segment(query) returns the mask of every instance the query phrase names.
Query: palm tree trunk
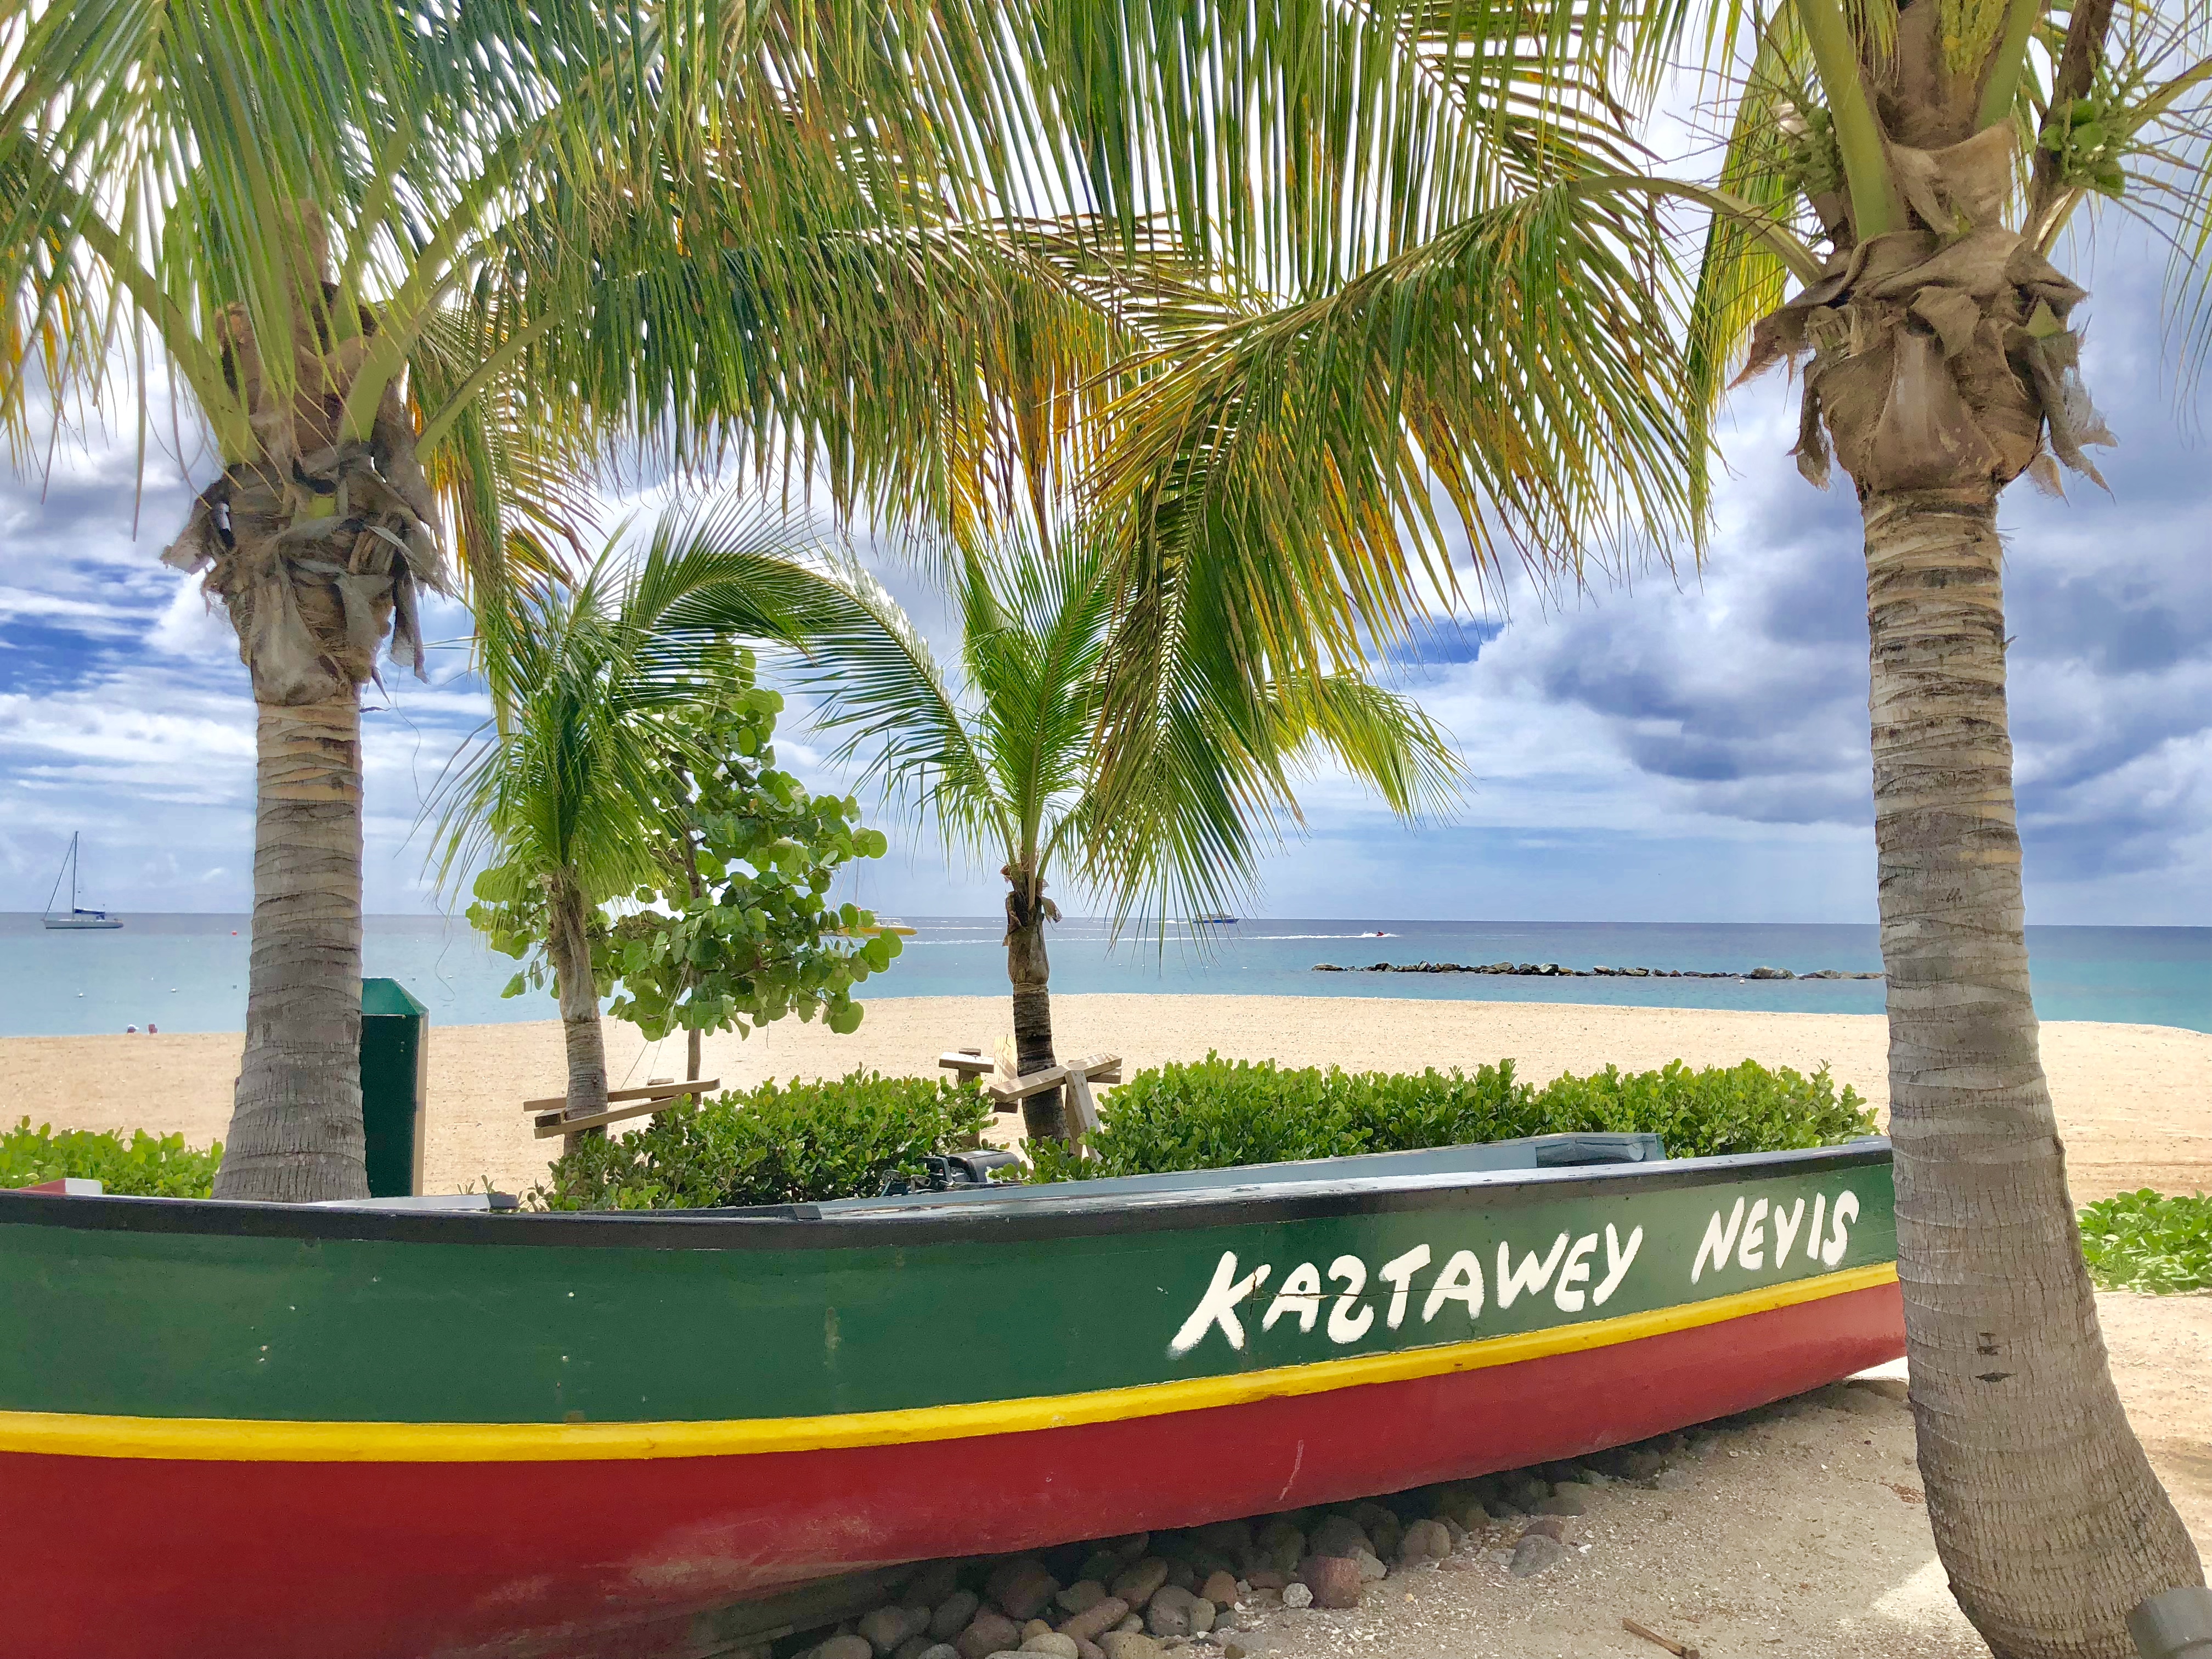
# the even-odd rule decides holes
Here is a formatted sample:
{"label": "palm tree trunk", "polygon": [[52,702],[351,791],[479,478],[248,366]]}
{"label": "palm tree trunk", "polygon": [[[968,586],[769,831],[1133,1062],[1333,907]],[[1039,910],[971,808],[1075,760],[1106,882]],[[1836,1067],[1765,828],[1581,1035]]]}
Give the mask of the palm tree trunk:
{"label": "palm tree trunk", "polygon": [[254,884],[246,1042],[228,1142],[213,1190],[217,1198],[296,1202],[367,1196],[360,1080],[362,788],[359,702],[349,687],[341,695],[316,703],[258,705]]}
{"label": "palm tree trunk", "polygon": [[[1024,1076],[1055,1065],[1048,986],[1049,968],[1044,931],[1048,915],[1037,890],[1042,884],[1033,882],[1012,887],[1006,898],[1008,972],[1012,988],[1017,1066]],[[1064,1108],[1064,1091],[1055,1087],[1030,1097],[1023,1104],[1025,1133],[1031,1140],[1051,1139],[1066,1144],[1071,1139]]]}
{"label": "palm tree trunk", "polygon": [[2031,1001],[2004,680],[2004,627],[1994,489],[1984,485],[1870,495],[1863,504],[1872,669],[1870,702],[1882,951],[1888,976],[1891,1093],[1899,1251],[1919,1455],[1934,1535],[1957,1601],[2000,1659],[2120,1659],[2132,1652],[2124,1616],[2147,1595],[2203,1580],[2195,1549],[2142,1451],[2113,1388],[2080,1244]]}
{"label": "palm tree trunk", "polygon": [[[588,925],[590,908],[580,888],[565,876],[554,881],[549,908],[550,939],[563,1027],[568,1072],[565,1118],[584,1117],[604,1112],[608,1105],[608,1085],[602,1024],[592,959]],[[603,1127],[563,1137],[564,1152],[572,1151],[584,1134],[604,1137]]]}
{"label": "palm tree trunk", "polygon": [[[699,871],[693,830],[687,826],[681,838],[689,892],[695,903],[705,896],[706,889]],[[703,1032],[695,1026],[687,1030],[687,1068],[684,1075],[687,1081],[702,1077]],[[679,767],[675,770],[688,799],[691,793],[690,777],[684,769]],[[687,984],[691,975],[687,969]]]}

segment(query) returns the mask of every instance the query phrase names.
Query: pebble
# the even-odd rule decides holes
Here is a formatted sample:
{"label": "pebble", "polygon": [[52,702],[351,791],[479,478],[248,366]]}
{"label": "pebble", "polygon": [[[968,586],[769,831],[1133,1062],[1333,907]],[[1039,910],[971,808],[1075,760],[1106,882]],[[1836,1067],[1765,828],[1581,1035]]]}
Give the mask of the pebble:
{"label": "pebble", "polygon": [[1306,1555],[1308,1547],[1306,1535],[1297,1525],[1278,1517],[1261,1527],[1255,1543],[1255,1553],[1264,1558],[1267,1565],[1284,1574],[1294,1571],[1297,1562]]}
{"label": "pebble", "polygon": [[1501,1494],[1510,1503],[1525,1511],[1533,1510],[1537,1504],[1552,1493],[1548,1482],[1522,1470],[1508,1476],[1501,1486]]}
{"label": "pebble", "polygon": [[1053,1656],[1054,1659],[1079,1659],[1079,1645],[1075,1639],[1063,1633],[1049,1631],[1026,1637],[1021,1645],[1020,1652]]}
{"label": "pebble", "polygon": [[1035,1616],[1055,1595],[1060,1585],[1043,1563],[1034,1557],[1024,1557],[1002,1564],[991,1575],[986,1584],[986,1595],[1015,1620],[1024,1621]]}
{"label": "pebble", "polygon": [[921,1656],[933,1647],[940,1645],[925,1632],[908,1638],[892,1651],[891,1659],[921,1659]]}
{"label": "pebble", "polygon": [[944,1601],[958,1589],[959,1562],[952,1560],[940,1560],[927,1564],[909,1580],[899,1593],[904,1604],[934,1607]]}
{"label": "pebble", "polygon": [[1140,1632],[1115,1631],[1108,1632],[1099,1639],[1098,1644],[1108,1659],[1158,1659],[1163,1650],[1159,1644],[1152,1638]]}
{"label": "pebble", "polygon": [[860,1617],[855,1626],[857,1634],[867,1641],[876,1655],[888,1655],[909,1638],[927,1629],[930,1615],[927,1608],[889,1607],[878,1608]]}
{"label": "pebble", "polygon": [[1379,1557],[1370,1552],[1361,1551],[1352,1557],[1363,1582],[1379,1582],[1389,1577],[1389,1568]]}
{"label": "pebble", "polygon": [[1064,1620],[1060,1627],[1062,1633],[1073,1637],[1079,1642],[1096,1642],[1103,1632],[1115,1628],[1131,1612],[1127,1603],[1117,1597],[1109,1596]]}
{"label": "pebble", "polygon": [[922,1650],[915,1656],[915,1659],[962,1659],[957,1649],[947,1643],[937,1642]]}
{"label": "pebble", "polygon": [[872,1659],[873,1650],[867,1639],[856,1634],[846,1633],[833,1636],[813,1650],[814,1659]]}
{"label": "pebble", "polygon": [[1226,1571],[1216,1571],[1208,1577],[1199,1592],[1201,1597],[1215,1605],[1218,1608],[1233,1606],[1241,1597],[1243,1593],[1237,1579]]}
{"label": "pebble", "polygon": [[1583,1489],[1577,1486],[1564,1483],[1549,1497],[1540,1500],[1536,1506],[1538,1514],[1557,1516],[1580,1516],[1586,1513],[1587,1503]]}
{"label": "pebble", "polygon": [[1170,1563],[1155,1556],[1142,1559],[1119,1575],[1112,1583],[1110,1592],[1133,1609],[1142,1608],[1168,1578]]}
{"label": "pebble", "polygon": [[1402,1524],[1395,1512],[1377,1503],[1368,1501],[1353,1505],[1351,1516],[1368,1534],[1372,1553],[1379,1558],[1388,1559],[1395,1556],[1402,1531]]}
{"label": "pebble", "polygon": [[1687,1469],[1671,1466],[1662,1469],[1652,1478],[1650,1484],[1656,1490],[1668,1491],[1680,1491],[1691,1489],[1697,1484],[1694,1475]]}
{"label": "pebble", "polygon": [[1250,1522],[1241,1518],[1207,1524],[1198,1528],[1194,1535],[1204,1545],[1233,1559],[1249,1553],[1254,1547],[1254,1537]]}
{"label": "pebble", "polygon": [[1109,1590],[1104,1583],[1096,1578],[1084,1578],[1060,1590],[1054,1598],[1056,1604],[1067,1614],[1079,1613],[1107,1599]]}
{"label": "pebble", "polygon": [[1399,1559],[1406,1564],[1442,1560],[1452,1553],[1453,1540],[1444,1523],[1436,1519],[1415,1521],[1406,1528],[1400,1546]]}
{"label": "pebble", "polygon": [[1003,1650],[1018,1649],[1022,1638],[1020,1626],[1004,1615],[990,1609],[982,1609],[954,1643],[963,1659],[988,1659],[988,1656]]}
{"label": "pebble", "polygon": [[1571,1524],[1570,1518],[1555,1514],[1532,1518],[1522,1529],[1519,1536],[1541,1535],[1563,1543],[1570,1541]]}
{"label": "pebble", "polygon": [[[1188,1590],[1169,1583],[1154,1593],[1146,1607],[1146,1630],[1157,1638],[1187,1637],[1197,1627],[1193,1616],[1194,1604],[1199,1600]],[[1211,1607],[1209,1603],[1207,1626],[1211,1624]]]}
{"label": "pebble", "polygon": [[1372,1553],[1372,1541],[1364,1529],[1347,1515],[1329,1515],[1312,1532],[1309,1547],[1314,1557],[1351,1557],[1355,1551]]}
{"label": "pebble", "polygon": [[1048,1621],[1041,1617],[1029,1620],[1024,1626],[1022,1635],[1024,1640],[1042,1634],[1052,1633],[1054,1626]]}
{"label": "pebble", "polygon": [[1316,1555],[1301,1565],[1299,1577],[1312,1592],[1314,1604],[1324,1608],[1342,1609],[1358,1607],[1364,1580],[1360,1562],[1350,1556]]}
{"label": "pebble", "polygon": [[1261,1568],[1255,1569],[1247,1575],[1245,1582],[1252,1590],[1269,1590],[1280,1591],[1287,1587],[1297,1564],[1294,1559],[1287,1569]]}
{"label": "pebble", "polygon": [[1126,1565],[1121,1559],[1109,1552],[1102,1550],[1095,1552],[1086,1559],[1078,1571],[1078,1580],[1093,1580],[1108,1584],[1121,1571]]}
{"label": "pebble", "polygon": [[1549,1570],[1568,1558],[1569,1551],[1562,1543],[1540,1533],[1524,1534],[1514,1550],[1507,1571],[1515,1577],[1532,1577]]}
{"label": "pebble", "polygon": [[1287,1586],[1281,1593],[1282,1605],[1287,1609],[1300,1610],[1311,1607],[1314,1598],[1313,1592],[1310,1587],[1302,1582],[1296,1582]]}
{"label": "pebble", "polygon": [[974,1591],[954,1590],[937,1607],[928,1626],[930,1634],[942,1640],[950,1640],[966,1627],[980,1607],[980,1598]]}

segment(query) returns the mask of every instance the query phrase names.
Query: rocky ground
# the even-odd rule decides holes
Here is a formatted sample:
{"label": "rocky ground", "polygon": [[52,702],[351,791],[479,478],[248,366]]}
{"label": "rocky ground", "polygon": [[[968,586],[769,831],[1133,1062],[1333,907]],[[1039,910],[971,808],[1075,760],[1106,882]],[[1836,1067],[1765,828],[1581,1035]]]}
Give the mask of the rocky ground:
{"label": "rocky ground", "polygon": [[[1626,1620],[1705,1659],[1988,1659],[1951,1597],[1926,1522],[1902,1363],[1761,1409],[1589,1458],[1382,1498],[1173,1533],[1081,1543],[1013,1559],[928,1563],[867,1617],[736,1652],[738,1659],[981,1659],[1012,1653],[1071,1659],[1664,1659],[1669,1649],[1625,1627]],[[2098,1297],[2118,1383],[2154,1464],[2203,1549],[2212,1551],[2212,1297],[2154,1297],[2107,1292]]]}
{"label": "rocky ground", "polygon": [[1426,1659],[1628,1655],[1656,1659],[1668,1650],[1625,1628],[1626,1620],[1707,1657],[1783,1651],[1797,1659],[1870,1653],[1936,1659],[1985,1653],[1949,1601],[1927,1535],[1903,1382],[1881,1378],[1838,1384],[1720,1423],[1587,1458],[1344,1505],[1219,1523],[1190,1531],[1087,1542],[1003,1561],[930,1563],[882,1607],[836,1630],[805,1632],[751,1651],[765,1659],[988,1659],[1014,1653],[1073,1659],[1334,1659],[1340,1655]]}

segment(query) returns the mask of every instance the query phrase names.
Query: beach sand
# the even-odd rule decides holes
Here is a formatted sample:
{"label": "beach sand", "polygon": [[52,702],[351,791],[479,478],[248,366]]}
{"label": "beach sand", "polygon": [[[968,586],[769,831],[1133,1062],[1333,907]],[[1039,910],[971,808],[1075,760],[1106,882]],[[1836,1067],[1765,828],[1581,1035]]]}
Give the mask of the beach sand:
{"label": "beach sand", "polygon": [[[1879,1016],[1353,998],[1109,994],[1056,997],[1053,1013],[1060,1054],[1117,1053],[1132,1069],[1206,1054],[1360,1069],[1470,1068],[1511,1056],[1522,1079],[1541,1083],[1565,1070],[1654,1068],[1678,1058],[1697,1066],[1754,1060],[1808,1071],[1822,1063],[1880,1109],[1887,1109],[1886,1021]],[[2043,1050],[2078,1202],[2148,1185],[2169,1193],[2212,1189],[2212,1035],[2145,1025],[2053,1022],[2042,1027]],[[0,1115],[72,1128],[148,1128],[204,1144],[225,1133],[241,1038],[234,1033],[0,1039]],[[551,1021],[432,1028],[426,1189],[447,1192],[483,1179],[518,1193],[537,1182],[558,1141],[533,1141],[521,1102],[562,1094],[565,1083],[559,1025]],[[786,1021],[747,1037],[711,1036],[705,1044],[705,1071],[732,1088],[789,1076],[838,1075],[861,1066],[896,1074],[932,1073],[939,1052],[968,1046],[990,1052],[1012,1025],[1004,998],[919,998],[872,1000],[860,1030],[841,1037],[817,1025]],[[632,1027],[608,1024],[609,1072],[617,1086],[683,1074],[683,1039],[647,1045]]]}
{"label": "beach sand", "polygon": [[[1605,1490],[1581,1526],[1589,1551],[1539,1578],[1514,1581],[1480,1549],[1446,1570],[1389,1582],[1357,1613],[1284,1614],[1254,1645],[1267,1659],[1659,1655],[1620,1626],[1631,1616],[1717,1656],[1783,1651],[1814,1659],[1875,1653],[1942,1659],[1986,1653],[1949,1597],[1922,1506],[1909,1411],[1887,1399],[1875,1410],[1791,1404],[1718,1435],[1681,1491]],[[1823,1062],[1878,1107],[1886,1107],[1885,1023],[1880,1017],[1364,999],[1099,995],[1054,1000],[1060,1053],[1118,1053],[1132,1068],[1206,1054],[1370,1068],[1468,1067],[1512,1056],[1522,1078],[1540,1082],[1565,1070],[1758,1061],[1808,1070]],[[2212,1036],[2164,1027],[2057,1023],[2043,1027],[2043,1048],[2078,1202],[2149,1184],[2168,1192],[2212,1188]],[[0,1115],[72,1127],[175,1130],[200,1145],[225,1133],[240,1039],[235,1034],[0,1039]],[[439,1192],[479,1182],[526,1192],[558,1143],[533,1141],[520,1103],[562,1092],[562,1049],[556,1022],[433,1029],[426,1186]],[[2212,1297],[2157,1298],[2106,1293],[2098,1301],[2115,1376],[2137,1432],[2202,1550],[2212,1556]],[[1011,1026],[1003,999],[877,1000],[853,1036],[787,1023],[748,1039],[709,1039],[706,1070],[729,1086],[866,1067],[926,1074],[945,1048],[993,1048]],[[609,1026],[611,1070],[618,1084],[681,1075],[683,1042],[647,1046],[633,1029]]]}

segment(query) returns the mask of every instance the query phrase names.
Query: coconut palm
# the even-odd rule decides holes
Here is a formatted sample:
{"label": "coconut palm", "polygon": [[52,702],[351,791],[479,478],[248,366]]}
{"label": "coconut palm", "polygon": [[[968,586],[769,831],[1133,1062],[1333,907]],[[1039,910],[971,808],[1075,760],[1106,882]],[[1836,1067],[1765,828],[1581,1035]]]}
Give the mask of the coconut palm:
{"label": "coconut palm", "polygon": [[[1954,1595],[2000,1656],[2124,1655],[2127,1611],[2147,1595],[2203,1580],[2198,1557],[2130,1430],[2109,1376],[2077,1238],[2031,1004],[2006,704],[1996,497],[2019,474],[2097,476],[2083,447],[2108,441],[2077,371],[2083,291],[2052,263],[2063,234],[2130,212],[2169,238],[2179,343],[2200,364],[2212,319],[2204,289],[2212,185],[2212,15],[2202,5],[2116,7],[2100,0],[1784,0],[1755,8],[1416,7],[1353,0],[1329,70],[1346,91],[1339,142],[1278,216],[1306,240],[1244,253],[1251,282],[1275,296],[1194,332],[1120,408],[1101,489],[1129,513],[1122,560],[1134,593],[1226,588],[1252,623],[1218,648],[1274,637],[1343,641],[1361,623],[1388,629],[1463,528],[1482,580],[1515,554],[1552,579],[1637,543],[1692,544],[1703,528],[1711,419],[1731,380],[1791,358],[1803,366],[1799,465],[1816,485],[1839,466],[1859,495],[1867,562],[1880,916],[1888,984],[1900,1272],[1929,1513]],[[1717,180],[1667,178],[1620,147],[1665,65],[1685,48],[1704,53],[1726,139]],[[1280,102],[1224,47],[1194,76],[1210,110],[1246,112]],[[1656,204],[1675,199],[1710,215],[1694,282],[1672,284]],[[1319,222],[1299,204],[1341,205],[1337,180],[1395,168],[1388,210]],[[1483,154],[1518,134],[1522,166],[1474,183]],[[1120,705],[1141,712],[1153,681],[1137,662]],[[1261,7],[1263,38],[1307,9]]]}
{"label": "coconut palm", "polygon": [[[1071,878],[1103,896],[1117,924],[1167,921],[1221,908],[1253,880],[1264,830],[1298,811],[1293,786],[1299,769],[1330,759],[1375,789],[1395,812],[1410,816],[1444,800],[1458,784],[1461,763],[1444,733],[1412,703],[1353,673],[1245,677],[1178,684],[1152,710],[1140,787],[1106,811],[1098,788],[1099,725],[1120,624],[1109,544],[1086,526],[1041,517],[1032,532],[952,559],[948,586],[960,626],[957,679],[945,671],[909,617],[878,582],[853,561],[793,561],[778,576],[781,612],[800,619],[793,678],[817,698],[824,727],[845,735],[838,759],[866,758],[866,775],[939,827],[949,846],[1004,878],[1006,955],[1018,1065],[1025,1075],[1054,1064],[1047,927],[1060,917],[1051,884]],[[1025,1125],[1032,1139],[1069,1138],[1058,1090],[1024,1102]]]}
{"label": "coconut palm", "polygon": [[[794,543],[779,520],[732,504],[694,513],[672,509],[660,515],[641,555],[620,532],[574,580],[510,584],[478,602],[480,634],[488,679],[497,688],[488,741],[441,781],[442,876],[448,880],[483,864],[474,890],[486,905],[471,915],[511,954],[543,953],[562,1012],[568,1071],[566,1116],[605,1111],[608,1088],[599,1004],[606,965],[593,960],[605,904],[669,884],[673,846],[690,846],[696,826],[669,778],[716,777],[729,759],[708,746],[730,724],[708,718],[714,710],[759,704],[750,662],[730,641],[734,628],[758,637],[789,637],[805,616],[805,593],[785,591]],[[769,853],[785,862],[836,864],[843,854],[781,840]],[[791,964],[779,961],[761,976],[775,979]],[[810,1018],[817,999],[799,998]]]}
{"label": "coconut palm", "polygon": [[996,374],[1067,380],[1097,333],[1094,313],[954,228],[947,216],[1003,159],[988,118],[1003,77],[948,76],[941,53],[976,67],[1011,45],[987,29],[980,58],[960,45],[975,18],[921,0],[754,7],[477,3],[427,10],[377,0],[270,7],[256,0],[0,0],[0,412],[19,458],[48,453],[45,431],[118,390],[136,404],[142,456],[163,374],[221,462],[167,558],[204,575],[234,625],[258,710],[255,895],[246,1045],[219,1194],[302,1200],[365,1194],[356,1068],[362,825],[358,696],[387,639],[393,661],[419,667],[422,598],[455,586],[499,586],[509,559],[543,568],[589,526],[584,436],[624,429],[664,464],[701,468],[732,456],[827,477],[835,497],[959,517],[981,511],[971,471]]}

